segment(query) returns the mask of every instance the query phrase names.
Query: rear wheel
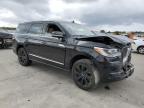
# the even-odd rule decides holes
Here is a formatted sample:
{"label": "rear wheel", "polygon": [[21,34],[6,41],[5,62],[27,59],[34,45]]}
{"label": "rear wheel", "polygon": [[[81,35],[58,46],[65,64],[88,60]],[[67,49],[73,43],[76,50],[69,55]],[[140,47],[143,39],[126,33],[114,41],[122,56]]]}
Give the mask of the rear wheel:
{"label": "rear wheel", "polygon": [[143,54],[144,54],[144,46],[141,46],[137,49],[138,53]]}
{"label": "rear wheel", "polygon": [[0,44],[1,42],[0,48],[4,48],[4,40],[2,39],[0,39]]}
{"label": "rear wheel", "polygon": [[76,61],[73,66],[72,69],[72,73],[73,79],[77,86],[82,89],[87,90],[91,89],[98,85],[98,84],[100,80],[99,74],[97,70],[95,68],[91,61],[88,59],[83,59]]}
{"label": "rear wheel", "polygon": [[26,51],[24,48],[19,48],[18,51],[18,57],[19,63],[23,66],[27,66],[31,64],[31,61],[30,61]]}

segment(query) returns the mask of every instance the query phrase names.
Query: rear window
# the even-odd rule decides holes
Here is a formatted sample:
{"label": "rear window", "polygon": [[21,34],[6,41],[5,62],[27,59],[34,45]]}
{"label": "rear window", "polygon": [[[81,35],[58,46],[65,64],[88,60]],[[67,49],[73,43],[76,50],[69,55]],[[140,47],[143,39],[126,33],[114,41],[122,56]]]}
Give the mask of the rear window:
{"label": "rear window", "polygon": [[19,24],[19,25],[16,30],[17,33],[27,33],[29,29],[30,25],[31,24]]}

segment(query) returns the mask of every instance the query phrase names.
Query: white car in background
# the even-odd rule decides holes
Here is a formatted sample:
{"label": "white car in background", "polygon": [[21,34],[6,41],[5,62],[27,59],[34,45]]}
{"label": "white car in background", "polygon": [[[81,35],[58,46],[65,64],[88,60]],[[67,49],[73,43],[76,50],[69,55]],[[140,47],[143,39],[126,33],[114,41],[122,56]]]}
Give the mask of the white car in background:
{"label": "white car in background", "polygon": [[140,38],[137,38],[137,37],[133,40],[132,45],[132,47],[133,51],[137,52],[141,54],[144,54],[144,39]]}
{"label": "white car in background", "polygon": [[[138,37],[134,37],[134,39],[130,39],[130,40],[132,43],[132,51],[135,52],[142,54],[144,54],[144,38],[140,37],[142,38]],[[126,35],[123,35],[127,37],[128,37],[127,33]]]}

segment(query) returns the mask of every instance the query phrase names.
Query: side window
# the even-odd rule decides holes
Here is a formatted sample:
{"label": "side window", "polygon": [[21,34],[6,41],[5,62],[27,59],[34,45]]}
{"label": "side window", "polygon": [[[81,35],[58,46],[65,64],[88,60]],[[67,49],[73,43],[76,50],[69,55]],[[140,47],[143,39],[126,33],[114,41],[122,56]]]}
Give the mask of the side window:
{"label": "side window", "polygon": [[48,24],[46,31],[47,33],[51,33],[55,31],[62,32],[58,26],[54,24]]}
{"label": "side window", "polygon": [[38,34],[42,34],[43,32],[43,24],[32,24],[31,29],[30,27],[29,33]]}
{"label": "side window", "polygon": [[57,42],[63,42],[64,40],[65,39],[61,37],[63,36],[63,31],[59,28],[60,27],[55,24],[51,24],[53,23],[46,25],[45,32],[46,34],[44,35],[50,39],[52,39],[53,43],[54,41]]}

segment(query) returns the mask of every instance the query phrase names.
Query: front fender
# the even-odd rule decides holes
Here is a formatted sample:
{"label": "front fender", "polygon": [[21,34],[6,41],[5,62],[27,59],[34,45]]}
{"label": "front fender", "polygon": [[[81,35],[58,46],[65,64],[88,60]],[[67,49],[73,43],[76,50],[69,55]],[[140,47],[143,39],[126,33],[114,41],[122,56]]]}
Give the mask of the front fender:
{"label": "front fender", "polygon": [[91,60],[91,61],[95,61],[94,60],[98,55],[94,50],[94,49],[86,47],[76,47],[73,49],[66,49],[66,51],[65,64],[66,68],[69,68],[70,69],[73,62],[74,61],[79,60],[77,59],[87,58]]}

